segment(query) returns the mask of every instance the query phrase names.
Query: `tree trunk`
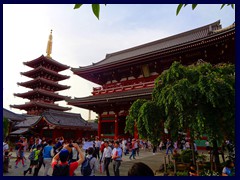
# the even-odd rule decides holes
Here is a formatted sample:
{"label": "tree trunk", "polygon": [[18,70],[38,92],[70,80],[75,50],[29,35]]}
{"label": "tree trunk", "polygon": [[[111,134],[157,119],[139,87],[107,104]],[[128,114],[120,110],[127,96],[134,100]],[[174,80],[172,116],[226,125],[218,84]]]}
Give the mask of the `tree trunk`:
{"label": "tree trunk", "polygon": [[196,160],[195,153],[194,144],[191,138],[191,143],[192,157],[192,161],[195,166],[196,164]]}
{"label": "tree trunk", "polygon": [[217,142],[216,140],[213,140],[213,154],[215,159],[214,160],[214,161],[217,165],[220,164],[219,155],[218,147]]}

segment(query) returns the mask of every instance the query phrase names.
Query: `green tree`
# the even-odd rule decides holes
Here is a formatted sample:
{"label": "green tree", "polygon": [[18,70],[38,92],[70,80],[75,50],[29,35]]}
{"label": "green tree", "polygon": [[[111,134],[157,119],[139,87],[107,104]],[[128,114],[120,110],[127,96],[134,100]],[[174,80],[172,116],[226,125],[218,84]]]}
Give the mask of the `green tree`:
{"label": "green tree", "polygon": [[[174,62],[170,68],[162,73],[155,81],[155,85],[152,96],[152,101],[137,100],[132,105],[130,109],[129,115],[127,118],[125,131],[133,133],[135,122],[140,138],[146,138],[156,143],[161,136],[161,132],[163,132],[163,126],[168,129],[168,131],[173,141],[177,140],[178,134],[179,131],[190,132],[191,141],[206,134],[208,134],[209,141],[213,144],[214,152],[218,152],[217,150],[218,146],[217,142],[221,143],[225,138],[234,139],[235,133],[234,119],[235,113],[235,66],[231,64],[219,64],[214,66],[209,63],[201,62],[188,66],[183,66],[178,62]],[[218,154],[216,154],[215,162],[219,162]],[[193,161],[195,158],[193,152]],[[193,141],[190,142],[193,146]]]}
{"label": "green tree", "polygon": [[[217,142],[223,142],[224,137],[233,138],[235,134],[234,127],[235,88],[234,84],[235,80],[235,69],[234,65],[228,64],[219,64],[215,66],[204,62],[189,66],[183,66],[178,62],[174,62],[170,68],[162,73],[156,80],[153,95],[153,99],[163,110],[164,108],[165,124],[166,128],[170,130],[170,134],[177,135],[179,131],[190,131],[191,139],[207,134],[209,139],[213,144],[215,151],[217,148]],[[171,137],[176,140],[177,136]],[[226,131],[226,127],[230,128]],[[217,158],[215,162],[219,162]]]}
{"label": "green tree", "polygon": [[160,109],[154,101],[146,101],[141,107],[139,111],[139,116],[137,120],[137,128],[139,133],[139,137],[141,138],[150,140],[153,145],[156,146],[158,145],[160,141],[161,135],[163,135],[164,130],[164,126],[161,109]]}
{"label": "green tree", "polygon": [[[126,121],[125,132],[129,132],[132,136],[134,133],[134,129],[139,116],[139,111],[141,107],[147,100],[143,99],[139,99],[134,102],[129,110],[129,114],[126,118]],[[141,135],[144,136],[146,135]]]}
{"label": "green tree", "polygon": [[8,135],[9,131],[9,128],[10,124],[8,119],[4,117],[3,120],[3,136],[4,140]]}

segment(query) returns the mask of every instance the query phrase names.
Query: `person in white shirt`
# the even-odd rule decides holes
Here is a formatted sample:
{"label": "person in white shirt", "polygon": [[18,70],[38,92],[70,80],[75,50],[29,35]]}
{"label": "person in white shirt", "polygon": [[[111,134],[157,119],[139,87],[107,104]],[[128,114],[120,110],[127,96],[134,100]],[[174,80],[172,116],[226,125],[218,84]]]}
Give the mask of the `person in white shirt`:
{"label": "person in white shirt", "polygon": [[98,159],[100,159],[100,154],[99,154],[101,143],[101,142],[98,137],[96,137],[95,142],[95,149],[96,147],[95,151]]}
{"label": "person in white shirt", "polygon": [[112,148],[109,147],[109,142],[107,141],[103,142],[105,143],[105,146],[102,159],[104,163],[104,168],[106,171],[106,175],[109,176],[110,176],[109,169],[109,165],[111,161],[112,153]]}
{"label": "person in white shirt", "polygon": [[5,151],[6,152],[9,150],[8,139],[4,139],[6,140],[3,142],[3,162],[4,160]]}

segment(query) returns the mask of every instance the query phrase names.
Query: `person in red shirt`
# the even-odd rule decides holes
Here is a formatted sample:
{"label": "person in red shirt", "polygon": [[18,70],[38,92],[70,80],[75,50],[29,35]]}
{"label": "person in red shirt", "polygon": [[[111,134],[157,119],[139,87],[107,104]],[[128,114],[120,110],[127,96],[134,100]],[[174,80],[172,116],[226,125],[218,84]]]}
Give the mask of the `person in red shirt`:
{"label": "person in red shirt", "polygon": [[[54,156],[52,160],[52,166],[53,170],[55,165],[56,166],[58,163],[61,166],[68,165],[69,153],[70,155],[68,148],[69,150],[69,145],[70,144],[66,145],[65,145],[63,149]],[[69,166],[69,176],[73,176],[74,172],[78,167],[79,165],[83,163],[84,159],[84,155],[79,147],[76,143],[72,143],[74,144],[71,144],[74,147],[75,147],[79,154],[79,160],[75,162],[70,163]]]}

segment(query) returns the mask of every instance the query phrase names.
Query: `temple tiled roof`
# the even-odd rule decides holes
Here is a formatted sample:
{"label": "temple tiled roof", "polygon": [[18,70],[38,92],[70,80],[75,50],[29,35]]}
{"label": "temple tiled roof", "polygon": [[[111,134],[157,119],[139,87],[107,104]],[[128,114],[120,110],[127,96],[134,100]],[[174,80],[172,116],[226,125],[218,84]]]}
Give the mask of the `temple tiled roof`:
{"label": "temple tiled roof", "polygon": [[23,110],[25,110],[29,108],[35,107],[38,106],[36,107],[41,107],[45,109],[52,109],[64,111],[71,110],[71,108],[66,107],[62,107],[56,104],[52,104],[39,101],[37,102],[29,101],[31,102],[24,103],[26,104],[18,105],[10,105],[10,107],[17,108]]}
{"label": "temple tiled roof", "polygon": [[24,121],[25,119],[25,117],[19,114],[14,113],[4,108],[3,109],[3,117],[7,118],[12,121]]}
{"label": "temple tiled roof", "polygon": [[152,42],[131,48],[117,52],[109,54],[106,55],[105,59],[103,59],[103,60],[88,66],[76,68],[71,68],[72,71],[77,74],[83,71],[90,69],[95,68],[95,69],[107,66],[111,64],[120,64],[131,60],[131,59],[139,57],[143,55],[145,56],[154,53],[171,48],[197,41],[202,39],[211,35],[213,31],[215,31],[221,29],[220,21],[219,21],[212,23],[205,26],[201,27],[185,32],[172,36]]}
{"label": "temple tiled roof", "polygon": [[57,91],[62,90],[69,89],[70,87],[71,86],[62,85],[51,80],[50,80],[43,78],[40,77],[26,82],[17,83],[18,85],[29,88],[33,88],[31,87],[37,83],[45,84],[50,86],[51,87],[56,87],[57,89]]}
{"label": "temple tiled roof", "polygon": [[25,72],[21,72],[21,76],[22,75],[32,78],[36,78],[38,74],[37,73],[41,72],[53,75],[53,76],[58,78],[57,81],[68,79],[70,76],[63,75],[56,72],[52,70],[46,68],[42,66],[40,66],[32,70]]}
{"label": "temple tiled roof", "polygon": [[66,100],[64,99],[69,99],[70,97],[59,95],[58,93],[50,92],[52,91],[48,91],[41,89],[37,88],[31,91],[29,91],[25,93],[15,93],[14,96],[20,97],[24,98],[31,99],[30,97],[33,95],[37,94],[41,94],[48,97],[52,97],[56,98],[55,101]]}
{"label": "temple tiled roof", "polygon": [[98,129],[98,123],[93,122],[89,122],[87,123],[91,126],[91,130],[93,130],[97,131]]}
{"label": "temple tiled roof", "polygon": [[43,55],[42,54],[39,58],[29,61],[23,63],[23,64],[33,68],[36,68],[36,65],[39,66],[44,62],[44,63],[48,63],[53,65],[59,68],[56,70],[57,72],[65,70],[71,67],[68,66],[63,64],[62,64],[57,61],[52,59],[53,58],[49,58]]}
{"label": "temple tiled roof", "polygon": [[41,118],[41,116],[33,116],[29,117],[26,117],[26,120],[16,125],[17,128],[28,128],[32,126],[33,126],[38,123],[38,122]]}
{"label": "temple tiled roof", "polygon": [[29,131],[29,128],[21,128],[19,129],[14,131],[9,134],[11,135],[18,135],[26,133]]}
{"label": "temple tiled roof", "polygon": [[81,114],[70,113],[66,112],[57,111],[53,110],[48,110],[50,111],[45,111],[42,115],[48,122],[54,125],[67,127],[71,127],[82,128],[91,129],[91,125],[81,117]]}

